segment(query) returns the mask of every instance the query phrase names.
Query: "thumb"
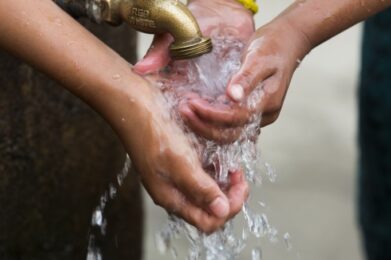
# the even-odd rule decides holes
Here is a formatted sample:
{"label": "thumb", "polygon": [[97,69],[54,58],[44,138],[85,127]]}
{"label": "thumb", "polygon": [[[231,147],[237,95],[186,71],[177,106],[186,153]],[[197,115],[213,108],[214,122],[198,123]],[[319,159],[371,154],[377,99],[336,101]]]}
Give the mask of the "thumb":
{"label": "thumb", "polygon": [[263,81],[275,73],[276,69],[272,67],[261,61],[260,57],[254,57],[253,52],[248,52],[244,58],[240,69],[237,73],[233,75],[227,86],[227,94],[233,101],[240,102],[244,100],[256,87],[258,83]]}
{"label": "thumb", "polygon": [[146,74],[157,71],[168,64],[170,60],[169,49],[170,44],[173,42],[173,38],[170,34],[167,33],[163,34],[155,35],[151,46],[142,60],[139,61],[135,64],[134,69],[137,73],[142,74]]}
{"label": "thumb", "polygon": [[225,218],[229,215],[230,211],[230,205],[227,197],[222,191],[216,182],[206,173],[200,167],[199,169],[185,176],[175,176],[173,181],[180,191],[192,202],[199,207],[204,209],[209,212],[213,215],[218,218]]}

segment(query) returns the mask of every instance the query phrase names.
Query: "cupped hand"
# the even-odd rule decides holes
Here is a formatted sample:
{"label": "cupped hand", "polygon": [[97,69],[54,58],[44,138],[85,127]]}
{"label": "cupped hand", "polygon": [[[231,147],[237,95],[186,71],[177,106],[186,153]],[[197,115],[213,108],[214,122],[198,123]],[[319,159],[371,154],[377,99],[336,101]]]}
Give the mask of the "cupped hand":
{"label": "cupped hand", "polygon": [[[304,34],[289,24],[289,21],[281,21],[277,19],[266,25],[258,29],[251,38],[242,56],[242,64],[240,69],[237,73],[233,75],[228,84],[226,96],[234,103],[228,106],[222,107],[213,106],[200,99],[189,101],[193,111],[196,115],[197,119],[193,116],[191,124],[203,130],[204,136],[216,140],[225,141],[235,139],[238,135],[230,129],[239,129],[255,118],[262,116],[261,126],[265,126],[274,122],[278,117],[293,74],[301,61],[310,50],[310,45]],[[216,129],[222,129],[217,132]]]}
{"label": "cupped hand", "polygon": [[[116,122],[118,132],[139,174],[143,184],[155,203],[161,206],[171,213],[176,215],[205,232],[209,233],[219,228],[229,219],[241,210],[243,203],[247,198],[248,188],[241,172],[237,171],[230,174],[230,181],[228,186],[223,192],[218,185],[203,169],[197,154],[195,150],[183,132],[171,118],[160,92],[149,86],[149,90],[139,94],[137,98],[133,96],[125,99],[119,96],[116,115],[121,115],[121,119]],[[138,88],[143,91],[146,87],[144,81]]]}
{"label": "cupped hand", "polygon": [[[243,126],[247,121],[249,113],[246,109],[240,109],[241,107],[230,99],[224,94],[219,98],[219,104],[211,104],[193,92],[187,103],[182,104],[179,108],[184,120],[191,129],[196,133],[209,139],[215,140],[221,143],[228,143],[237,139],[241,132]],[[253,14],[239,3],[233,0],[219,0],[215,1],[195,0],[190,2],[189,7],[198,22],[203,35],[211,37],[220,37],[231,38],[245,42],[249,40],[254,31],[254,25]],[[134,70],[141,74],[145,74],[157,71],[168,64],[170,60],[169,53],[169,47],[174,39],[168,34],[155,36],[151,47],[144,58],[134,66]]]}

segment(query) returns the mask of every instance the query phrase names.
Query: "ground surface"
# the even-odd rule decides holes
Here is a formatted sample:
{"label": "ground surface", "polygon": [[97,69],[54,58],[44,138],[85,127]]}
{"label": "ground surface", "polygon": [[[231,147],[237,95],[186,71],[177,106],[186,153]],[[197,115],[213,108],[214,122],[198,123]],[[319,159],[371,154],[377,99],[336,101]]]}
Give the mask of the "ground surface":
{"label": "ground surface", "polygon": [[[278,178],[276,183],[265,182],[261,188],[254,190],[252,196],[266,202],[269,218],[281,233],[289,232],[292,237],[293,250],[289,253],[280,244],[272,245],[266,240],[262,240],[260,245],[263,250],[264,260],[302,259],[307,260],[362,260],[359,235],[355,212],[356,184],[356,89],[359,64],[359,53],[361,30],[359,25],[314,50],[301,65],[294,78],[281,115],[277,123],[263,130],[260,145],[263,155],[277,170]],[[146,213],[145,260],[173,259],[170,254],[160,255],[154,244],[154,235],[167,219],[165,212],[154,205],[146,194]],[[268,21],[292,1],[280,0],[278,1],[262,1],[260,13],[256,17],[258,26]],[[142,36],[140,40],[140,56],[145,51],[151,38]],[[250,259],[248,250],[241,259]],[[297,258],[298,253],[302,258]]]}

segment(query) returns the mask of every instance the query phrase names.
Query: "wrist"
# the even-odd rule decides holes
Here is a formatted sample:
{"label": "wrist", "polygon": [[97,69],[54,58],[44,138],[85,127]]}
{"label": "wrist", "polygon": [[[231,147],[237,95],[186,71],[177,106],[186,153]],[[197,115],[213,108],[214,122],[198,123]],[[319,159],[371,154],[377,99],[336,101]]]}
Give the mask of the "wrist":
{"label": "wrist", "polygon": [[[138,116],[146,111],[151,104],[153,93],[153,89],[149,86],[147,81],[137,75],[131,73],[129,68],[128,71],[123,74],[119,73],[114,75],[113,78],[109,78],[105,77],[100,80],[98,89],[102,89],[91,99],[92,107],[103,116],[116,131],[123,132],[121,129],[130,125],[137,124],[139,120],[143,120]],[[124,129],[125,131],[129,131],[131,129]]]}
{"label": "wrist", "polygon": [[314,48],[313,44],[307,34],[298,26],[294,23],[287,17],[281,16],[283,17],[278,17],[269,24],[273,24],[273,25],[277,33],[278,34],[286,38],[286,39],[293,44],[290,45],[294,47],[292,53],[297,59],[301,60]]}
{"label": "wrist", "polygon": [[247,41],[253,33],[255,28],[253,16],[250,10],[246,9],[238,2],[234,0],[216,0],[212,1],[202,0],[194,0],[189,3],[189,8],[196,18],[203,33],[211,37],[216,34],[230,36],[234,37],[240,40]]}
{"label": "wrist", "polygon": [[108,92],[103,95],[104,99],[99,102],[97,111],[102,115],[115,131],[122,142],[127,152],[132,155],[134,151],[141,148],[146,140],[155,140],[159,139],[159,130],[165,123],[165,116],[170,116],[164,114],[164,107],[161,106],[162,100],[161,93],[151,85],[151,83],[137,75],[131,74],[128,70],[128,75],[124,76],[117,83],[103,82]]}
{"label": "wrist", "polygon": [[201,4],[205,6],[220,6],[229,7],[234,9],[238,11],[242,11],[244,15],[252,17],[254,13],[250,10],[248,9],[242,4],[239,1],[235,0],[189,0],[188,2],[189,6],[191,4]]}

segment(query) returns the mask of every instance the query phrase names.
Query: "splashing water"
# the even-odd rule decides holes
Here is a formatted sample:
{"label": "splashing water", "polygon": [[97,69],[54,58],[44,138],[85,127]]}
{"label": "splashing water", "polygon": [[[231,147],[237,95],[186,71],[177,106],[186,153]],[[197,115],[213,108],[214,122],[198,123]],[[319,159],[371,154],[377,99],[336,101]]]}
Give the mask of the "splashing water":
{"label": "splashing water", "polygon": [[[178,106],[187,101],[189,96],[198,96],[214,105],[231,105],[230,101],[224,96],[229,78],[240,69],[240,59],[244,44],[237,40],[214,38],[213,43],[214,48],[212,52],[196,59],[188,61],[176,61],[160,73],[160,80],[158,86],[165,95],[174,119],[183,127],[196,148],[205,170],[223,187],[229,183],[229,173],[242,168],[249,183],[258,185],[262,183],[262,176],[257,170],[263,167],[270,182],[274,182],[276,178],[275,170],[269,164],[263,163],[256,147],[256,139],[260,132],[261,116],[254,116],[243,129],[239,137],[235,142],[222,145],[195,135],[182,123],[178,112]],[[209,260],[232,260],[237,258],[246,246],[246,242],[250,234],[256,238],[266,237],[271,243],[279,242],[277,229],[270,224],[266,215],[252,211],[247,203],[241,208],[246,224],[240,234],[235,233],[233,220],[227,222],[222,229],[210,235],[204,234],[182,220],[174,216],[170,216],[167,224],[156,236],[156,242],[158,249],[162,252],[171,252],[176,257],[176,250],[173,244],[175,239],[184,236],[188,241],[190,246],[187,259],[192,260],[204,259]],[[245,106],[253,111],[262,98],[262,85],[259,85],[241,106]],[[262,258],[261,248],[257,247],[252,250],[252,259],[257,260]],[[283,240],[287,245],[288,235],[285,235]]]}
{"label": "splashing water", "polygon": [[107,190],[101,195],[99,203],[92,214],[87,254],[86,260],[102,260],[103,258],[99,247],[96,241],[98,237],[105,236],[106,232],[106,227],[107,223],[104,215],[104,211],[107,204],[112,200],[116,198],[118,189],[123,183],[124,180],[128,174],[131,166],[131,161],[129,156],[127,154],[124,165],[121,171],[117,175],[117,183],[110,183]]}
{"label": "splashing water", "polygon": [[[256,147],[256,139],[260,132],[261,117],[254,116],[243,129],[239,137],[235,142],[228,144],[219,144],[195,135],[184,124],[178,112],[178,107],[188,100],[189,94],[198,96],[214,105],[230,105],[230,101],[225,97],[225,90],[229,79],[241,67],[240,59],[244,44],[240,41],[215,37],[213,41],[214,47],[213,52],[196,59],[188,61],[176,61],[159,73],[157,77],[156,86],[161,89],[167,102],[163,104],[170,110],[172,116],[184,130],[197,151],[204,168],[222,187],[228,184],[230,172],[240,169],[244,171],[247,180],[250,184],[260,186],[263,180],[260,169],[263,169],[264,174],[270,182],[275,182],[276,178],[275,170],[269,164],[262,161],[260,154]],[[240,232],[235,231],[234,220],[228,221],[223,228],[210,235],[206,235],[184,221],[170,214],[168,222],[156,235],[155,239],[158,250],[163,253],[170,252],[175,260],[178,255],[175,246],[175,240],[184,236],[189,243],[187,260],[235,260],[246,247],[246,242],[252,237],[256,239],[266,238],[272,243],[283,242],[287,250],[291,250],[292,246],[288,232],[279,238],[277,229],[271,225],[266,215],[258,211],[265,209],[265,202],[258,201],[257,210],[252,210],[247,202],[242,209],[242,214],[245,224]],[[105,236],[106,219],[103,214],[105,206],[116,196],[117,190],[122,184],[128,173],[131,163],[128,155],[123,170],[117,175],[117,184],[110,184],[107,190],[101,197],[100,203],[92,214],[87,260],[102,260],[101,252],[95,242],[97,236]],[[242,105],[254,110],[262,97],[262,85],[259,85]],[[256,247],[251,249],[251,260],[263,260],[261,249],[258,242]]]}
{"label": "splashing water", "polygon": [[[240,56],[245,44],[237,40],[219,39],[214,39],[214,51],[199,58],[188,61],[176,61],[160,73],[160,78],[158,86],[163,92],[166,98],[174,118],[184,129],[192,142],[195,143],[195,147],[202,148],[198,151],[205,170],[213,166],[213,171],[209,173],[221,184],[226,184],[228,181],[228,176],[229,172],[245,167],[247,177],[252,180],[255,178],[255,165],[257,158],[255,140],[259,133],[260,117],[254,116],[249,123],[243,130],[236,142],[222,145],[195,135],[184,125],[177,111],[179,106],[187,101],[189,96],[196,96],[213,105],[219,105],[228,106],[233,103],[225,96],[226,86],[230,77],[240,68]],[[262,96],[261,86],[252,92],[252,95],[241,105],[254,109]]]}

